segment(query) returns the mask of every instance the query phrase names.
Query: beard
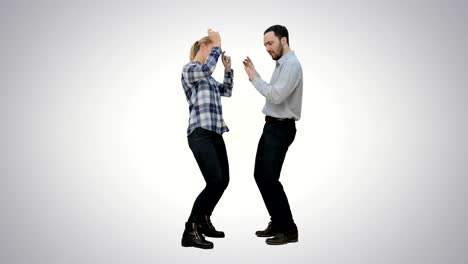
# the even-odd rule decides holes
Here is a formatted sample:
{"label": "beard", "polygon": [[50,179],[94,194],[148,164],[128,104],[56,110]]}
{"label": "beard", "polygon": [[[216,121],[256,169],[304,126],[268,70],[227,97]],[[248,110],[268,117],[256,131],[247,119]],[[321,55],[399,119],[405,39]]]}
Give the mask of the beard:
{"label": "beard", "polygon": [[278,60],[282,57],[283,53],[283,46],[279,43],[277,48],[271,53],[270,54],[273,60],[277,61]]}

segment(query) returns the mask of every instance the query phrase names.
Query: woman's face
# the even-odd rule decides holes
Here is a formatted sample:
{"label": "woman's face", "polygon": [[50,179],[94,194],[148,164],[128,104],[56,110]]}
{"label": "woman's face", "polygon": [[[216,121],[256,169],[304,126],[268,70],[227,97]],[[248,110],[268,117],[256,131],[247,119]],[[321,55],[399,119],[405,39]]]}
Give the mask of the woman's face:
{"label": "woman's face", "polygon": [[208,44],[202,43],[200,48],[201,48],[202,53],[203,55],[203,59],[206,60],[206,59],[211,51],[211,50],[213,46],[213,44]]}

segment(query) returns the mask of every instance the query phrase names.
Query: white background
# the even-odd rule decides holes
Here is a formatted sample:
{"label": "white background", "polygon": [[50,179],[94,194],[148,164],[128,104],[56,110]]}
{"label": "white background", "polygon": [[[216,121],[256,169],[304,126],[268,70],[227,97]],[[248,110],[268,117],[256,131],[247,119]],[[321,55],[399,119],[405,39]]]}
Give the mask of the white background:
{"label": "white background", "polygon": [[[467,259],[467,131],[467,4],[463,1],[292,1],[88,1],[3,1],[0,5],[0,122],[0,263],[285,263],[466,263]],[[209,251],[180,247],[180,237],[194,200],[205,184],[187,143],[188,108],[180,81],[181,68],[188,60],[190,45],[205,34],[208,27],[221,31],[223,49],[232,57],[235,74],[233,97],[223,99],[224,117],[231,131],[224,135],[230,163],[231,182],[212,216],[215,226],[227,233],[226,239],[213,239],[216,249]],[[263,98],[249,83],[241,62],[248,54],[264,79],[269,80],[275,64],[263,48],[263,30],[274,24],[283,24],[289,28],[291,47],[301,61],[304,73],[304,93],[302,118],[297,124],[297,136],[287,155],[281,177],[299,230],[299,243],[273,248],[254,235],[255,230],[266,228],[268,215],[253,178],[254,156],[263,125]],[[222,68],[219,64],[214,77],[222,81]]]}

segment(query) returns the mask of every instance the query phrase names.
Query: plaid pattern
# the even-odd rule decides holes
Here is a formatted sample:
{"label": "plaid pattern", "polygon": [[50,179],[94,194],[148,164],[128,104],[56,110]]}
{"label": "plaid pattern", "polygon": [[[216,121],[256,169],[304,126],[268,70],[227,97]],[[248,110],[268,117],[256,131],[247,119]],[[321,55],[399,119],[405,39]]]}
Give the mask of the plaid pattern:
{"label": "plaid pattern", "polygon": [[221,134],[229,130],[223,118],[222,113],[221,96],[230,97],[232,93],[233,83],[233,70],[224,74],[224,83],[219,83],[211,76],[215,69],[218,59],[221,54],[221,49],[218,47],[213,47],[204,65],[196,61],[186,64],[183,68],[181,80],[189,107],[190,114],[187,134],[190,135],[195,128],[199,127]]}

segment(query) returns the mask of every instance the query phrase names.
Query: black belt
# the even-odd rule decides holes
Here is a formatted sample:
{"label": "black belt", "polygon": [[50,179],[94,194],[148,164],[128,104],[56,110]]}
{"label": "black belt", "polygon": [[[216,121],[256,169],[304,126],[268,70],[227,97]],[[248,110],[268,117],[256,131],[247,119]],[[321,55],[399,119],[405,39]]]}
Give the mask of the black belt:
{"label": "black belt", "polygon": [[278,123],[294,123],[295,121],[295,119],[291,118],[278,118],[270,116],[266,115],[268,116],[265,116],[265,121],[267,124]]}

